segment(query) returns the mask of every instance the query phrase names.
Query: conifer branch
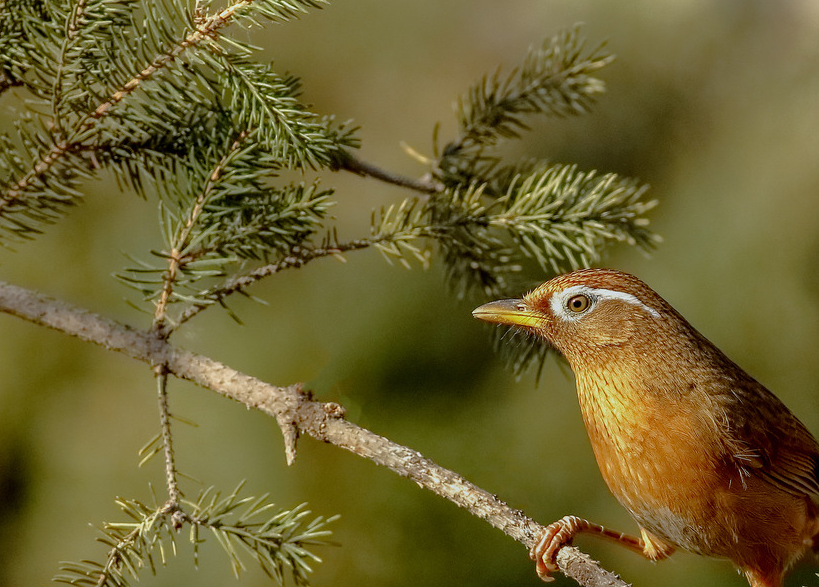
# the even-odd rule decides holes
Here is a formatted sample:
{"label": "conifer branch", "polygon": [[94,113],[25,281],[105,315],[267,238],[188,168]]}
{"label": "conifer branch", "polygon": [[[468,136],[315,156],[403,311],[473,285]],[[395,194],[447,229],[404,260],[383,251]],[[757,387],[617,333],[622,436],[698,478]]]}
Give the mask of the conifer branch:
{"label": "conifer branch", "polygon": [[307,574],[312,571],[310,562],[322,562],[308,547],[325,544],[330,532],[325,527],[336,518],[318,517],[309,522],[305,519],[310,513],[303,504],[289,510],[273,511],[274,504],[267,501],[268,495],[240,497],[241,484],[225,498],[211,488],[201,491],[196,500],[169,501],[160,506],[148,506],[136,500],[116,499],[117,505],[132,521],[103,523],[99,541],[109,547],[104,564],[89,559],[78,563],[63,563],[55,581],[78,587],[122,587],[130,583],[130,578],[137,579],[146,568],[155,574],[158,566],[167,564],[169,558],[178,554],[176,545],[180,529],[189,527],[188,535],[196,564],[203,533],[213,536],[228,556],[234,574],[237,578],[246,567],[239,550],[246,549],[270,578],[283,586],[285,572],[289,571],[298,587],[307,586]]}
{"label": "conifer branch", "polygon": [[[557,272],[567,266],[575,268],[595,262],[605,242],[625,242],[645,248],[651,247],[657,238],[647,229],[646,214],[657,202],[641,200],[646,188],[633,181],[611,174],[599,175],[594,172],[581,172],[574,166],[537,164],[520,170],[492,186],[487,184],[461,189],[448,189],[429,198],[408,198],[373,215],[370,237],[343,243],[330,239],[320,246],[296,245],[281,259],[228,279],[199,294],[197,300],[181,313],[174,329],[207,308],[224,302],[232,293],[245,292],[253,283],[286,269],[298,268],[317,258],[375,247],[390,261],[395,260],[408,267],[412,258],[424,266],[429,265],[432,244],[439,247],[448,266],[448,278],[461,296],[472,287],[481,287],[487,295],[508,295],[506,276],[520,270],[526,258],[534,258],[544,270]],[[515,347],[523,356],[512,358],[518,373],[542,355],[525,345]]]}
{"label": "conifer branch", "polygon": [[[309,7],[320,7],[324,0],[239,0],[209,16],[199,16],[193,30],[181,38],[172,39],[156,38],[153,32],[146,36],[159,43],[151,61],[140,70],[128,73],[132,76],[98,102],[71,107],[79,117],[68,128],[62,123],[63,79],[69,46],[78,33],[78,28],[87,0],[83,0],[66,15],[65,28],[51,27],[64,35],[54,51],[59,54],[53,66],[51,83],[39,86],[36,91],[41,99],[50,101],[54,114],[51,130],[26,128],[24,140],[35,148],[29,149],[31,160],[25,168],[21,159],[8,155],[8,164],[16,174],[0,180],[0,228],[24,238],[40,232],[27,221],[47,223],[57,220],[60,210],[77,202],[81,197],[75,186],[87,174],[84,169],[97,167],[98,156],[105,155],[105,141],[100,139],[100,122],[112,109],[158,73],[178,62],[186,51],[207,43],[200,56],[212,53],[204,61],[220,75],[226,75],[242,87],[232,89],[232,99],[245,102],[235,105],[234,112],[253,119],[260,103],[266,116],[274,121],[272,130],[274,135],[282,131],[288,135],[279,154],[291,163],[315,164],[320,158],[329,161],[330,155],[319,150],[336,150],[336,144],[355,144],[348,130],[329,128],[330,119],[321,120],[294,101],[299,86],[296,78],[278,78],[267,67],[249,62],[241,52],[249,50],[232,40],[229,47],[241,49],[238,57],[218,44],[221,29],[232,21],[257,15],[273,20],[286,20]],[[184,73],[189,79],[187,91],[208,87],[221,94],[225,89],[193,67]],[[122,112],[118,121],[123,127],[121,135],[144,134],[146,129],[132,127],[143,122],[144,112],[137,109],[134,113]],[[145,49],[124,44],[115,66],[141,67],[131,59]],[[87,74],[101,79],[83,79],[79,86],[98,84],[107,87],[108,77],[102,72]],[[162,131],[166,131],[171,121],[160,115]],[[84,91],[82,99],[87,102],[98,93]],[[252,126],[270,125],[270,120],[263,117]],[[84,71],[85,65],[74,62],[70,65],[78,71]],[[167,82],[167,86],[175,89],[175,82]],[[172,104],[163,104],[159,108],[172,108]],[[88,152],[93,139],[95,147]],[[116,149],[122,158],[123,149]],[[164,28],[157,35],[168,32]]]}
{"label": "conifer branch", "polygon": [[[44,174],[69,151],[79,151],[87,130],[97,121],[104,117],[109,110],[137,89],[142,82],[150,78],[158,71],[162,69],[188,49],[194,46],[210,35],[214,34],[228,22],[236,11],[251,3],[254,0],[241,0],[206,19],[198,28],[164,53],[157,55],[152,62],[112,94],[107,101],[101,103],[92,111],[86,114],[76,126],[72,139],[65,139],[58,142],[38,161],[33,166],[28,173],[8,187],[0,199],[0,216],[8,213],[7,209],[17,203],[36,178]],[[80,4],[72,8],[72,21],[67,31],[66,44],[76,32],[76,11],[80,10]],[[62,66],[58,70],[57,84],[61,82]],[[56,94],[55,105],[61,98],[61,94]]]}
{"label": "conifer branch", "polygon": [[[388,440],[345,419],[343,408],[337,404],[314,401],[300,386],[278,387],[266,383],[204,356],[180,349],[146,331],[133,329],[92,313],[17,286],[0,282],[0,311],[65,333],[152,365],[166,365],[169,373],[273,416],[283,429],[290,430],[294,425],[302,433],[332,444],[384,466],[464,508],[530,549],[544,528],[519,511],[511,508],[492,494],[473,485],[455,473],[440,466],[413,450]],[[557,563],[562,572],[586,586],[627,587],[617,576],[602,569],[586,555],[573,547],[565,546],[557,554]]]}
{"label": "conifer branch", "polygon": [[464,151],[474,151],[475,156],[480,157],[480,150],[494,145],[504,138],[518,138],[521,131],[529,129],[523,117],[535,114],[547,114],[555,116],[575,115],[586,111],[598,96],[605,91],[605,83],[592,75],[613,61],[613,56],[602,52],[600,48],[587,52],[578,27],[549,39],[541,48],[531,49],[520,67],[515,68],[504,80],[498,72],[481,80],[458,102],[459,137],[444,148],[443,158],[462,156]]}
{"label": "conifer branch", "polygon": [[399,175],[356,157],[349,150],[342,150],[339,155],[337,163],[340,168],[364,177],[371,177],[382,181],[386,183],[415,190],[424,193],[433,194],[445,190],[444,184],[435,180],[431,175],[425,176],[420,179],[414,179]]}
{"label": "conifer branch", "polygon": [[[223,9],[209,16],[201,18],[199,23],[193,31],[170,48],[165,52],[155,56],[154,60],[118,90],[112,94],[109,100],[98,105],[96,109],[90,114],[90,118],[98,119],[105,115],[112,107],[121,101],[136,89],[142,82],[153,77],[155,73],[163,69],[186,51],[205,41],[216,38],[220,30],[237,18],[240,13],[255,3],[261,3],[263,0],[238,0]],[[264,15],[272,19],[284,19],[295,13],[295,6],[291,4],[282,10],[262,11]],[[317,7],[321,4],[321,0],[314,2],[301,0],[301,4]]]}
{"label": "conifer branch", "polygon": [[[157,55],[151,63],[118,90],[112,94],[109,100],[98,105],[96,109],[89,115],[90,119],[100,119],[114,106],[125,98],[136,89],[141,83],[150,78],[157,72],[179,57],[184,52],[205,40],[213,37],[237,15],[235,14],[251,4],[256,0],[238,0],[222,10],[206,18],[186,37],[173,46],[164,53]],[[87,120],[84,125],[88,125],[92,122]]]}
{"label": "conifer branch", "polygon": [[56,161],[60,160],[64,154],[77,147],[64,140],[54,145],[40,160],[38,160],[28,172],[15,182],[10,185],[0,197],[0,217],[9,215],[14,207],[19,205],[19,200],[28,189],[32,186],[36,179],[48,171]]}
{"label": "conifer branch", "polygon": [[[169,503],[144,516],[138,524],[133,524],[133,530],[123,535],[115,535],[109,531],[105,541],[111,547],[104,565],[96,569],[92,569],[91,573],[83,572],[82,566],[64,565],[62,569],[66,574],[65,579],[74,579],[63,581],[73,585],[82,585],[82,579],[86,578],[91,581],[96,577],[93,587],[104,587],[110,584],[117,584],[116,579],[122,576],[122,567],[128,568],[133,574],[137,572],[138,566],[130,562],[131,557],[139,548],[139,543],[145,540],[146,534],[156,528],[161,528],[163,520],[174,510],[175,506]],[[59,582],[62,577],[56,578]]]}
{"label": "conifer branch", "polygon": [[190,239],[198,221],[204,212],[206,203],[211,199],[228,161],[240,148],[248,136],[249,132],[243,132],[233,143],[228,151],[216,164],[208,176],[202,189],[197,195],[189,210],[186,218],[173,236],[167,260],[168,266],[162,276],[162,285],[155,309],[153,327],[156,332],[167,338],[170,332],[165,332],[168,320],[167,312],[179,274],[184,270],[186,265],[201,256],[204,251],[193,253],[189,251]]}

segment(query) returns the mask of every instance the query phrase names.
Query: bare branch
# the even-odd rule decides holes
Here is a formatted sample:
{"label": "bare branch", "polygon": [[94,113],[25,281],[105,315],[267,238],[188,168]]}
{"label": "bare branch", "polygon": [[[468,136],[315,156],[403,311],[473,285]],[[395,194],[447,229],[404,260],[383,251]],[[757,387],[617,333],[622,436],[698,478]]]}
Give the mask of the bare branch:
{"label": "bare branch", "polygon": [[[490,493],[472,484],[459,475],[438,465],[412,449],[402,446],[344,419],[344,410],[339,404],[315,401],[300,385],[281,387],[271,385],[211,359],[176,347],[147,331],[138,330],[15,285],[0,282],[0,311],[71,335],[154,366],[160,365],[172,374],[264,412],[274,417],[286,436],[292,437],[294,430],[335,445],[390,469],[460,506],[489,523],[528,548],[532,546],[544,528],[520,511],[512,508]],[[616,575],[599,567],[589,556],[572,547],[564,547],[558,552],[557,563],[562,572],[587,587],[628,587]]]}
{"label": "bare branch", "polygon": [[180,495],[178,484],[178,474],[175,463],[175,456],[170,422],[171,416],[168,405],[168,395],[167,390],[168,374],[163,365],[158,365],[154,367],[157,386],[157,395],[164,456],[166,484],[169,496],[168,503],[174,507],[178,507]]}
{"label": "bare branch", "polygon": [[415,190],[423,193],[434,194],[443,191],[445,188],[443,184],[430,177],[425,176],[420,179],[415,179],[402,176],[381,168],[371,163],[357,158],[349,151],[343,150],[339,154],[337,163],[338,167],[364,177],[370,177],[395,185]]}

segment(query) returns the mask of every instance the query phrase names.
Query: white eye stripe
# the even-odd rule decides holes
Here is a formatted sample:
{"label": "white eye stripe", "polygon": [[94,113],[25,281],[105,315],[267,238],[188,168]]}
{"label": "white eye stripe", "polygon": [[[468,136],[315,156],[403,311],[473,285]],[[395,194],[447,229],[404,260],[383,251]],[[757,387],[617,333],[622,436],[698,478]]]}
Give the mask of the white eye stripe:
{"label": "white eye stripe", "polygon": [[651,315],[656,318],[660,318],[660,313],[656,310],[647,305],[634,295],[614,290],[592,288],[582,285],[577,285],[568,288],[552,296],[550,300],[550,305],[553,313],[557,316],[572,319],[578,317],[584,313],[578,314],[574,316],[566,313],[566,301],[573,296],[581,294],[588,296],[591,302],[589,310],[598,302],[607,299],[615,299],[640,307]]}

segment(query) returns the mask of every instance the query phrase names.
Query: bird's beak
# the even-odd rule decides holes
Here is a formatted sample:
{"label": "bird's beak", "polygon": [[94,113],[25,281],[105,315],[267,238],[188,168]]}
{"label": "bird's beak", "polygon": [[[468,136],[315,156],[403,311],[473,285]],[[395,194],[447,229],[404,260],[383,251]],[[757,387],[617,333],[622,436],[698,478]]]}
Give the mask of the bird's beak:
{"label": "bird's beak", "polygon": [[475,318],[483,321],[500,324],[532,328],[543,328],[544,319],[542,315],[529,309],[524,301],[520,299],[504,299],[485,304],[475,309],[472,313]]}

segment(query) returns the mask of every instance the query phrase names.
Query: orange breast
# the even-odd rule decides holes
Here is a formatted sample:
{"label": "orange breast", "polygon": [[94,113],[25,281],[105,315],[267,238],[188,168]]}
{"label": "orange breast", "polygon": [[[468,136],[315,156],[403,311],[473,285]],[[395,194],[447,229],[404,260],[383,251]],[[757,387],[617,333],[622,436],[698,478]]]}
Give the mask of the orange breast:
{"label": "orange breast", "polygon": [[728,558],[743,569],[776,574],[808,548],[819,529],[819,513],[809,496],[787,491],[773,485],[751,469],[742,475],[724,443],[728,418],[704,391],[664,395],[634,386],[635,376],[626,382],[616,374],[597,369],[592,377],[578,375],[577,387],[582,413],[601,472],[612,493],[632,514],[641,526],[655,535],[683,549],[703,555]]}
{"label": "orange breast", "polygon": [[615,375],[602,371],[593,379],[578,378],[577,386],[582,413],[596,458],[604,480],[614,495],[632,514],[644,528],[684,549],[711,555],[704,526],[712,523],[721,493],[727,485],[725,468],[719,450],[717,425],[704,406],[657,397],[638,389],[630,388]]}

